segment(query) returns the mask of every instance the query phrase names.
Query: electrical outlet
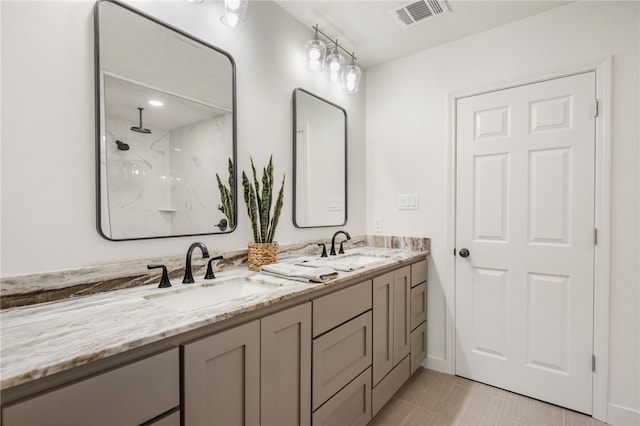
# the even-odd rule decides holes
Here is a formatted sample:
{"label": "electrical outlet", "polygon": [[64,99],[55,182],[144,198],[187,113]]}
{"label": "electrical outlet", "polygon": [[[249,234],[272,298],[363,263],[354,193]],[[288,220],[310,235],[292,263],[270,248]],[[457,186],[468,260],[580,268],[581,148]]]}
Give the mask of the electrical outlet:
{"label": "electrical outlet", "polygon": [[383,230],[382,218],[378,217],[377,217],[375,218],[374,219],[374,232],[381,233]]}

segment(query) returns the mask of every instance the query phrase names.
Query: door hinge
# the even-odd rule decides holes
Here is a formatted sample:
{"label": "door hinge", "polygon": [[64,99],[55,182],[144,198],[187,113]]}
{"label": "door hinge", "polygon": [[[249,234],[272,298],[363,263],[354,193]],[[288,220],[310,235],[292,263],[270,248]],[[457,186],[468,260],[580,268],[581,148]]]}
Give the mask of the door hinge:
{"label": "door hinge", "polygon": [[594,229],[593,236],[593,241],[594,245],[597,245],[598,243],[598,231],[595,227]]}
{"label": "door hinge", "polygon": [[594,102],[594,117],[598,117],[599,115],[599,101],[596,99]]}
{"label": "door hinge", "polygon": [[595,373],[596,369],[596,358],[595,354],[592,354],[592,372]]}

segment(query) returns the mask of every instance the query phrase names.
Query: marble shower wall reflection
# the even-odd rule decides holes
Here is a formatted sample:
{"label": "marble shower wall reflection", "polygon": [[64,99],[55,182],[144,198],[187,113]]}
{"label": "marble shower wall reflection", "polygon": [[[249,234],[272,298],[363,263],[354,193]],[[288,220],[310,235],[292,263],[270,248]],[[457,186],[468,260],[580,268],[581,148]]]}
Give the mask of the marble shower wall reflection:
{"label": "marble shower wall reflection", "polygon": [[[226,170],[229,152],[216,152],[216,148],[225,147],[232,138],[232,115],[229,113],[168,130],[154,126],[150,135],[130,131],[131,122],[106,116],[106,161],[107,199],[102,204],[111,238],[120,239],[186,234],[209,233],[218,229],[214,227],[224,216],[218,209],[220,198],[214,173]],[[125,143],[130,147],[125,151],[119,150],[115,140]]]}

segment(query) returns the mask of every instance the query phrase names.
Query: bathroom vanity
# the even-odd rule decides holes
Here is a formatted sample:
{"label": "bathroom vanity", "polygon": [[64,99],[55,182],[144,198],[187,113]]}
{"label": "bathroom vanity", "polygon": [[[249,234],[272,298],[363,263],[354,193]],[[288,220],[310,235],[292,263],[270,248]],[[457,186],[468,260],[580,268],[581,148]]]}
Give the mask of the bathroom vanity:
{"label": "bathroom vanity", "polygon": [[149,425],[249,424],[278,425],[367,424],[417,368],[426,355],[426,252],[365,248],[359,250],[370,257],[379,256],[380,260],[353,272],[341,272],[336,279],[320,284],[293,282],[243,270],[222,271],[215,280],[239,277],[272,286],[270,291],[196,309],[171,309],[157,302],[159,291],[187,291],[181,283],[171,289],[158,289],[153,285],[2,311],[2,425],[9,426],[25,424],[106,425],[142,424]]}

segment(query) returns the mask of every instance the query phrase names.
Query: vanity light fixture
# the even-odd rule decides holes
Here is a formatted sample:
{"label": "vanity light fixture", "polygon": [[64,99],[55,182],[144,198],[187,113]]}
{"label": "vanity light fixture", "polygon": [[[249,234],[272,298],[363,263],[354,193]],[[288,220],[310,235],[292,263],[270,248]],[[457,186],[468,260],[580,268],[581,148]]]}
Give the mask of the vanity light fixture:
{"label": "vanity light fixture", "polygon": [[[315,31],[314,38],[308,41],[305,46],[305,51],[307,55],[307,62],[306,69],[310,71],[323,71],[325,62],[329,71],[330,80],[333,82],[341,82],[344,90],[349,93],[357,93],[361,77],[361,70],[355,63],[356,60],[355,53],[347,51],[343,46],[339,45],[338,40],[333,40],[318,28],[318,24],[312,27]],[[319,39],[318,34],[321,34],[332,45],[331,52],[325,59],[326,45],[323,41]],[[351,63],[345,68],[345,57],[339,52],[341,50],[351,57]]]}
{"label": "vanity light fixture", "polygon": [[321,71],[324,69],[324,65],[326,52],[326,45],[323,41],[319,39],[318,34],[319,29],[315,25],[315,33],[314,38],[308,41],[305,45],[305,49],[307,62],[306,69],[313,72]]}
{"label": "vanity light fixture", "polygon": [[221,21],[228,26],[234,28],[241,27],[244,23],[248,0],[224,0],[224,15],[221,17]]}

